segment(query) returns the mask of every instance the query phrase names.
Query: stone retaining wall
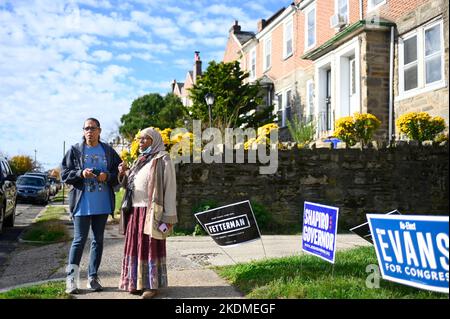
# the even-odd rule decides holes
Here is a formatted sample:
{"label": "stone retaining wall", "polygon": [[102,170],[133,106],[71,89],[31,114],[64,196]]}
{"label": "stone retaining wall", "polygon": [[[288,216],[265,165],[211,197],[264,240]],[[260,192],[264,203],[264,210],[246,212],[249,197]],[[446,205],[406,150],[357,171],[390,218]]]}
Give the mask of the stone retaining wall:
{"label": "stone retaining wall", "polygon": [[219,164],[177,164],[179,228],[193,228],[196,222],[192,212],[193,207],[206,200],[213,200],[222,205],[249,199],[264,205],[273,216],[280,227],[273,227],[274,230],[292,229],[301,230],[301,220],[304,200],[340,207],[339,230],[344,231],[366,221],[365,213],[383,213],[396,209],[405,214],[422,214],[449,215],[449,204],[448,200],[449,184],[448,144],[444,146],[415,146],[407,144],[385,149],[329,149],[323,148],[286,151],[279,151],[279,163],[277,173],[272,175],[259,175],[260,164]]}

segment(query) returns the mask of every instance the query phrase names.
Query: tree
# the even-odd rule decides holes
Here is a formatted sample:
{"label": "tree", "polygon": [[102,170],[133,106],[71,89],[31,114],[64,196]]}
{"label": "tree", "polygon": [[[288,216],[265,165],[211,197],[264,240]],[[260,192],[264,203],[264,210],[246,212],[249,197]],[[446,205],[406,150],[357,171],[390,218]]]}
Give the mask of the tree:
{"label": "tree", "polygon": [[189,109],[192,118],[201,120],[205,123],[209,123],[209,110],[205,100],[205,95],[210,92],[215,96],[215,100],[211,110],[213,126],[223,129],[229,127],[251,127],[255,128],[273,121],[272,111],[274,106],[262,107],[261,87],[258,81],[256,84],[243,83],[249,76],[248,72],[243,72],[240,68],[239,62],[237,61],[227,63],[211,61],[206,71],[194,86],[190,90],[190,97],[193,102],[193,106]]}
{"label": "tree", "polygon": [[178,125],[182,125],[183,117],[186,113],[185,109],[180,99],[173,94],[168,94],[163,98],[159,93],[151,93],[138,98],[133,101],[129,113],[122,116],[121,121],[122,124],[119,128],[119,133],[127,139],[131,141],[139,130],[150,126],[157,127],[161,129],[178,127]]}
{"label": "tree", "polygon": [[186,108],[184,107],[180,98],[174,94],[170,93],[164,97],[164,105],[163,109],[159,112],[160,124],[160,129],[182,127],[184,126],[183,120],[186,118],[187,112]]}
{"label": "tree", "polygon": [[160,125],[159,116],[158,116],[164,105],[164,99],[157,93],[151,93],[138,98],[133,101],[129,113],[122,116],[120,120],[122,124],[119,128],[120,134],[129,140],[132,140],[137,132],[141,129],[151,126],[159,127]]}
{"label": "tree", "polygon": [[12,157],[9,161],[10,166],[14,173],[14,174],[21,175],[27,172],[32,170],[34,167],[33,163],[33,159],[29,156],[23,155],[19,155]]}

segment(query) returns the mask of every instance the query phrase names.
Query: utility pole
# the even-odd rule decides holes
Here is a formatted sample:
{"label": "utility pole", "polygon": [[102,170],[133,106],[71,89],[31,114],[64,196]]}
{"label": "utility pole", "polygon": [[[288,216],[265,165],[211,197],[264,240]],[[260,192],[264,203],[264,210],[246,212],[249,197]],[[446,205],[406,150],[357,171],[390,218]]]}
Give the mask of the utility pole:
{"label": "utility pole", "polygon": [[35,168],[34,166],[35,170],[37,166],[36,155],[37,151],[35,148],[34,153],[35,153],[34,160],[34,164]]}

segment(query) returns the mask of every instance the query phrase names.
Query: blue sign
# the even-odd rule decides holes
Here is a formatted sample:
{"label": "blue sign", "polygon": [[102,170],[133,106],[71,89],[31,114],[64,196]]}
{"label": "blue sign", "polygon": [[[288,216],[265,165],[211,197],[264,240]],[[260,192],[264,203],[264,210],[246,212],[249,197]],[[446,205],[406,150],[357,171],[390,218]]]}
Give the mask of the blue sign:
{"label": "blue sign", "polygon": [[302,250],[306,252],[317,256],[329,262],[334,263],[335,258],[336,238],[338,215],[339,208],[304,201],[304,205],[302,239]]}
{"label": "blue sign", "polygon": [[449,293],[449,216],[418,216],[367,214],[380,269],[384,279],[419,288],[438,292]]}

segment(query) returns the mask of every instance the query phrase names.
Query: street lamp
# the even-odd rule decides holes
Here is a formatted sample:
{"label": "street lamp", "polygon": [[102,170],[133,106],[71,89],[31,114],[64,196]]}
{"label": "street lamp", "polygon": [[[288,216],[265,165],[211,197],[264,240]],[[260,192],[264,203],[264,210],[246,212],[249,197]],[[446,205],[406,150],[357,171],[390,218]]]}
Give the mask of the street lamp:
{"label": "street lamp", "polygon": [[207,93],[205,96],[205,100],[208,106],[209,110],[209,126],[211,129],[211,118],[212,120],[211,112],[211,108],[214,103],[214,98],[215,98],[213,94],[211,93]]}

